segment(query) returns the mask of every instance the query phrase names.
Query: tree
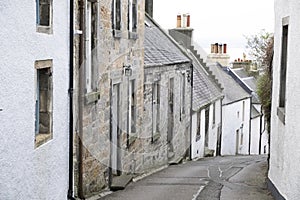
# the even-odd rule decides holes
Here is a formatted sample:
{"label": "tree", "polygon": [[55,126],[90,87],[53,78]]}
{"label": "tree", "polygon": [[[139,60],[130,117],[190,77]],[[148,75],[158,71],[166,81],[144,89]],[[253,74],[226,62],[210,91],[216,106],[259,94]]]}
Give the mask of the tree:
{"label": "tree", "polygon": [[270,128],[271,106],[272,84],[272,68],[273,58],[274,40],[274,35],[263,30],[256,35],[253,35],[249,37],[246,37],[247,41],[247,45],[246,47],[250,49],[249,53],[261,63],[262,74],[258,77],[257,93],[259,97],[265,116],[267,123],[267,129],[270,133]]}

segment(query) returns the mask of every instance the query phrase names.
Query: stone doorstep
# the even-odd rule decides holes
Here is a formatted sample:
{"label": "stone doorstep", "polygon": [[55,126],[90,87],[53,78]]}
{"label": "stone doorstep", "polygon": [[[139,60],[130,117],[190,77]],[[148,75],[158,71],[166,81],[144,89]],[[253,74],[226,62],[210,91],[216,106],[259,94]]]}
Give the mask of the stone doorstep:
{"label": "stone doorstep", "polygon": [[126,189],[124,188],[132,181],[133,177],[132,175],[128,175],[124,174],[125,175],[117,176],[116,176],[112,178],[112,183],[110,189],[113,191]]}
{"label": "stone doorstep", "polygon": [[181,163],[182,163],[183,159],[183,157],[178,157],[180,158],[174,158],[167,163],[170,165],[177,165]]}

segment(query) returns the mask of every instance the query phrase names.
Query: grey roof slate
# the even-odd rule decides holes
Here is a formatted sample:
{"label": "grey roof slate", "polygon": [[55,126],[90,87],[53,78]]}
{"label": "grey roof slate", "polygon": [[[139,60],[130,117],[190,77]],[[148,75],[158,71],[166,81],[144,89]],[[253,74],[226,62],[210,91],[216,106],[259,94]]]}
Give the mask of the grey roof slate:
{"label": "grey roof slate", "polygon": [[225,71],[228,69],[221,66],[217,63],[213,63],[209,65],[208,66],[210,70],[211,70],[218,80],[224,89],[223,92],[225,96],[223,102],[223,104],[228,104],[247,98],[252,97]]}
{"label": "grey roof slate", "polygon": [[195,111],[199,110],[202,107],[208,104],[213,102],[218,99],[219,99],[224,96],[223,95],[220,88],[210,79],[208,74],[198,61],[193,55],[191,55],[193,59],[193,67],[194,65],[193,72],[193,102],[192,109]]}
{"label": "grey roof slate", "polygon": [[245,68],[236,68],[231,70],[233,71],[241,78],[245,78],[249,77],[246,71],[246,70],[243,69]]}
{"label": "grey roof slate", "polygon": [[144,44],[145,52],[144,50],[145,57],[144,61],[145,67],[156,66],[161,66],[179,63],[189,62],[190,60],[179,48],[172,40],[174,40],[170,36],[161,29],[158,24],[154,22],[151,18],[146,15],[145,22],[145,37]]}
{"label": "grey roof slate", "polygon": [[254,107],[256,106],[252,106],[251,111],[251,117],[252,119],[260,116],[260,115],[259,111]]}

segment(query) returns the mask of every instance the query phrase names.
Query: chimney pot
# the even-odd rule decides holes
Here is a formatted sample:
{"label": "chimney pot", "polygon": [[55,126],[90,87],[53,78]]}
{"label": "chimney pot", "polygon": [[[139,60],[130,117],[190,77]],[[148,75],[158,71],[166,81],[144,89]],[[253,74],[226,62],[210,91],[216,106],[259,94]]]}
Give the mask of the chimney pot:
{"label": "chimney pot", "polygon": [[218,43],[215,43],[214,48],[214,53],[218,53]]}
{"label": "chimney pot", "polygon": [[191,15],[187,14],[187,27],[190,27],[190,16]]}
{"label": "chimney pot", "polygon": [[227,44],[224,44],[223,47],[223,53],[226,54],[227,52]]}
{"label": "chimney pot", "polygon": [[183,14],[182,25],[183,28],[187,27],[187,15],[185,14]]}
{"label": "chimney pot", "polygon": [[181,15],[179,13],[177,16],[177,28],[180,28],[181,26]]}

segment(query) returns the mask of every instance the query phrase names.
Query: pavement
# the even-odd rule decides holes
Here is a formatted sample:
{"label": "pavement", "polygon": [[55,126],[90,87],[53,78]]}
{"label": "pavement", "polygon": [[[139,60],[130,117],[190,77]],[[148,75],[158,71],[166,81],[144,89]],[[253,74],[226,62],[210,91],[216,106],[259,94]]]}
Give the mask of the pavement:
{"label": "pavement", "polygon": [[268,166],[266,160],[261,160],[263,161],[255,162],[245,167],[238,173],[232,177],[226,182],[229,184],[224,184],[223,189],[222,187],[220,199],[223,200],[272,200],[274,199],[271,195],[267,188],[266,180],[267,176],[267,172]]}
{"label": "pavement", "polygon": [[171,165],[167,168],[162,168],[162,170],[139,179],[135,179],[127,185],[125,189],[114,192],[107,191],[105,194],[100,194],[90,199],[95,200],[168,200],[241,200],[274,200],[267,189],[266,181],[267,171],[267,156],[230,156],[206,158],[195,161],[189,161],[176,165]]}

